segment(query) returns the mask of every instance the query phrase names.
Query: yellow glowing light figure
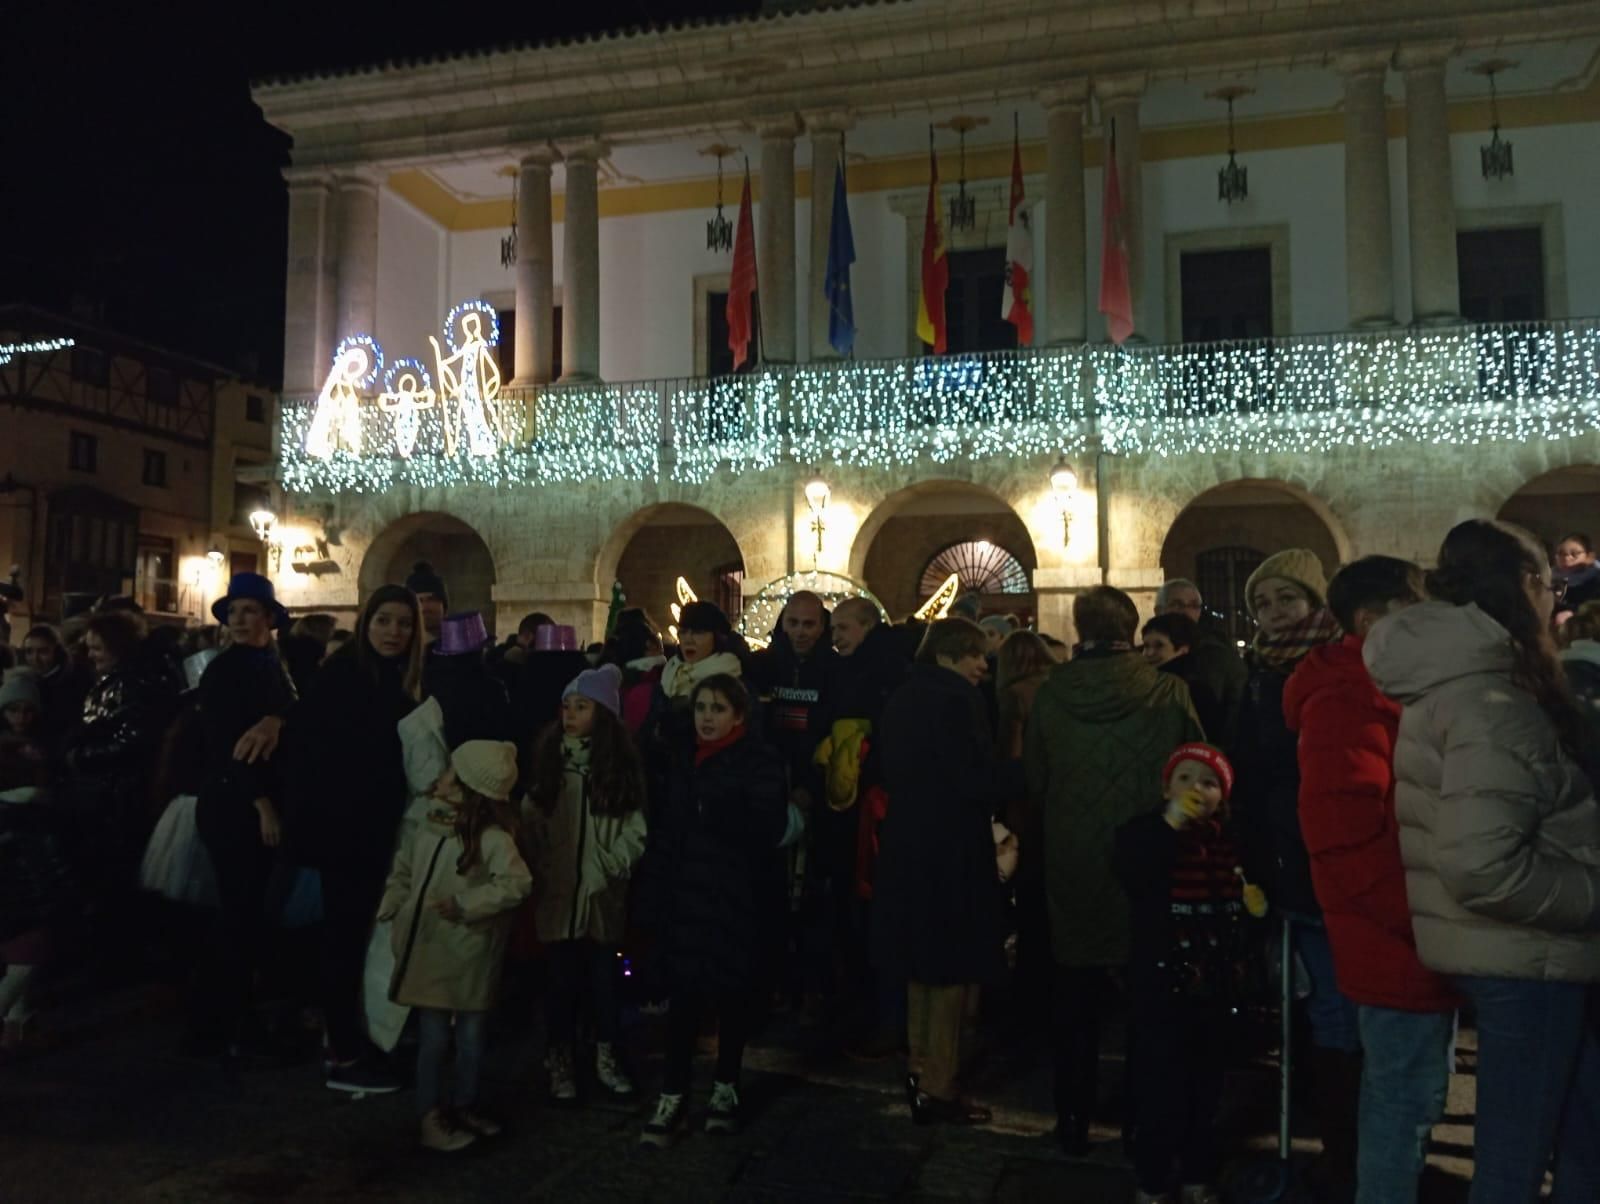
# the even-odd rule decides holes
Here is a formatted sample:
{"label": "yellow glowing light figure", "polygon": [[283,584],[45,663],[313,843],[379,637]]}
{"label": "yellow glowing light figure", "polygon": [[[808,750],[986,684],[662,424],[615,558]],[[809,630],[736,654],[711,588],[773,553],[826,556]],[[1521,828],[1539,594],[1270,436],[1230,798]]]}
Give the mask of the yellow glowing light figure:
{"label": "yellow glowing light figure", "polygon": [[362,440],[358,388],[372,370],[373,360],[371,351],[365,344],[347,345],[338,356],[321,390],[306,438],[305,448],[307,455],[328,460],[341,443],[352,455],[360,456]]}
{"label": "yellow glowing light figure", "polygon": [[939,587],[935,592],[914,614],[916,620],[924,622],[936,621],[947,617],[950,608],[960,592],[960,579],[958,574],[951,574]]}
{"label": "yellow glowing light figure", "polygon": [[675,644],[679,639],[678,626],[681,616],[683,607],[699,599],[687,581],[685,577],[679,576],[676,581],[676,592],[677,600],[668,607],[673,621],[668,627],[668,635]]}
{"label": "yellow glowing light figure", "polygon": [[390,388],[379,395],[377,405],[392,416],[396,452],[404,459],[409,459],[414,451],[420,424],[420,412],[433,408],[436,400],[436,395],[425,375],[407,368],[394,375]]}
{"label": "yellow glowing light figure", "polygon": [[469,453],[474,456],[487,457],[495,455],[505,440],[496,405],[501,384],[499,371],[482,331],[482,316],[475,312],[467,312],[461,319],[463,345],[446,358],[437,339],[430,335],[438,372],[446,455],[454,458],[461,434],[465,432]]}

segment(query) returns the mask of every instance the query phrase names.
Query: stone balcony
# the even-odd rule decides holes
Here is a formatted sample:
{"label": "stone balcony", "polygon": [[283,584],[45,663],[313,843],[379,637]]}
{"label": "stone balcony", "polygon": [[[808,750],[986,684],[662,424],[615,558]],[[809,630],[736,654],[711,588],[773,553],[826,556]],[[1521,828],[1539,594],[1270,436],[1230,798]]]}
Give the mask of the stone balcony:
{"label": "stone balcony", "polygon": [[514,486],[609,480],[703,483],[720,471],[752,472],[783,464],[876,466],[1108,452],[1129,456],[1165,457],[1427,444],[1461,445],[1571,436],[1600,429],[1600,320],[1472,325],[1218,343],[1114,347],[1104,344],[978,355],[774,366],[738,376],[611,383],[572,383],[501,392],[495,411],[504,445],[496,456],[445,455],[440,407],[419,411],[415,449],[408,459],[395,454],[395,414],[366,397],[360,407],[363,452],[316,460],[302,451],[316,399],[284,398],[275,477],[292,493],[380,492],[395,486]]}

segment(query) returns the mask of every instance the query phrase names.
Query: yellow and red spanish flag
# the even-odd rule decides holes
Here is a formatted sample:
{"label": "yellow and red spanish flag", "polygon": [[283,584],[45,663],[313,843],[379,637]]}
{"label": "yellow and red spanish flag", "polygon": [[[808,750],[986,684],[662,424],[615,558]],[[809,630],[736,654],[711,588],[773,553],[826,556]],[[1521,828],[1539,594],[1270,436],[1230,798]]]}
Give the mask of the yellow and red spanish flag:
{"label": "yellow and red spanish flag", "polygon": [[938,194],[937,162],[933,147],[933,134],[930,126],[930,180],[923,241],[921,267],[921,285],[916,326],[917,333],[922,342],[931,345],[934,354],[944,354],[947,350],[947,336],[945,296],[949,278],[947,247]]}
{"label": "yellow and red spanish flag", "polygon": [[1034,338],[1034,321],[1031,309],[1032,298],[1030,277],[1033,249],[1029,214],[1024,210],[1025,196],[1018,135],[1014,127],[1014,142],[1006,257],[1007,261],[1004,292],[1002,298],[1002,318],[1016,327],[1019,346],[1031,346]]}
{"label": "yellow and red spanish flag", "polygon": [[758,282],[749,167],[746,163],[742,195],[736,226],[730,282],[726,305],[729,346],[733,356],[733,369],[737,372],[750,356],[750,344],[754,335],[753,300],[758,290]]}

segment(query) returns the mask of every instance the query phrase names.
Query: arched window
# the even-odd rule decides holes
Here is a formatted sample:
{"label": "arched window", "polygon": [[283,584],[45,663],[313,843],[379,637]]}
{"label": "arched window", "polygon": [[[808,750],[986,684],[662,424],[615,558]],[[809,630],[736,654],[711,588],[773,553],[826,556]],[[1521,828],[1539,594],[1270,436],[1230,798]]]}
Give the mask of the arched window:
{"label": "arched window", "polygon": [[944,548],[929,561],[921,576],[920,592],[923,597],[931,596],[951,574],[959,574],[963,593],[1024,595],[1033,592],[1028,572],[1017,558],[1005,549],[986,540],[960,542]]}

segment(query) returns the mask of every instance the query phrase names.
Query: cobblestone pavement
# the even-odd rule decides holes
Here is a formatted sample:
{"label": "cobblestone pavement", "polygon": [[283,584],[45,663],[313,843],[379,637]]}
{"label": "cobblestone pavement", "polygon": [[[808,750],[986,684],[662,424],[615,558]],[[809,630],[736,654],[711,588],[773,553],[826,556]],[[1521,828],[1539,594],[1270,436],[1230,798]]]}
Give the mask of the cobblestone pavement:
{"label": "cobblestone pavement", "polygon": [[[693,1131],[667,1152],[639,1148],[638,1130],[652,1097],[644,1090],[634,1105],[599,1099],[592,1081],[582,1106],[561,1109],[545,1103],[534,1037],[503,1033],[491,1045],[484,1102],[508,1123],[504,1136],[456,1158],[417,1150],[410,1093],[354,1100],[323,1089],[314,1065],[255,1070],[230,1085],[214,1064],[179,1058],[171,1011],[162,1009],[82,1036],[62,1048],[0,1067],[0,1198],[12,1204],[50,1201],[182,1202],[376,1200],[399,1202],[504,1200],[701,1202],[950,1201],[1126,1203],[1134,1189],[1112,1134],[1102,1131],[1092,1159],[1072,1162],[1058,1153],[1050,1136],[1049,1091],[1044,1059],[1019,1053],[989,1058],[975,1094],[996,1104],[996,1124],[983,1130],[919,1129],[907,1120],[894,1064],[860,1064],[814,1054],[806,1032],[780,1028],[748,1055],[745,1087],[747,1124],[740,1137],[717,1139]],[[1269,1075],[1236,1081],[1228,1109],[1236,1139],[1269,1150],[1272,1098]],[[1463,1199],[1461,1147],[1471,1142],[1458,1125],[1446,1126],[1426,1200],[1441,1204]],[[1470,1084],[1463,1079],[1452,1096],[1453,1121],[1470,1111]],[[710,1068],[702,1062],[692,1104],[703,1110]],[[655,1082],[656,1063],[641,1057],[645,1089]]]}

